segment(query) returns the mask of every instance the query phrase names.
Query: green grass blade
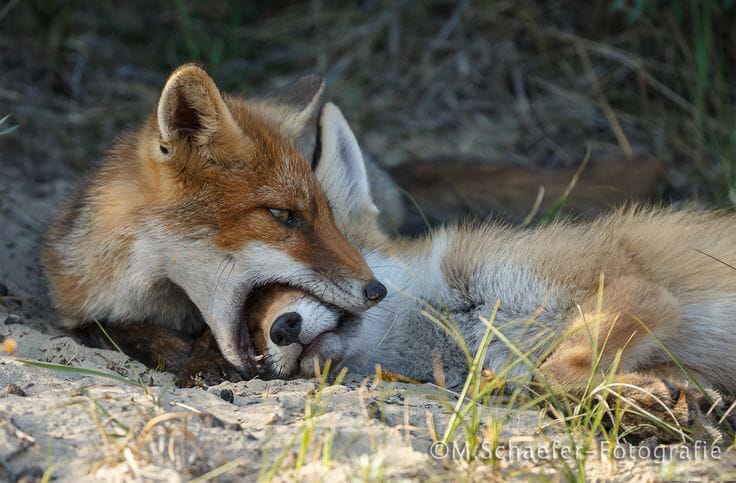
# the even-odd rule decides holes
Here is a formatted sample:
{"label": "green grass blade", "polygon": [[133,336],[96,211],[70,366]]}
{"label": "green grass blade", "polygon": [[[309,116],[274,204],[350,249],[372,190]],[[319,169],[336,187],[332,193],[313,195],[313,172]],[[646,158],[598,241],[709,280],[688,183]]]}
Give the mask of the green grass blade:
{"label": "green grass blade", "polygon": [[143,388],[142,384],[138,382],[113,373],[98,370],[79,367],[68,365],[37,361],[21,358],[14,358],[19,362],[25,365],[63,372],[89,376],[101,377],[130,385],[139,388]]}

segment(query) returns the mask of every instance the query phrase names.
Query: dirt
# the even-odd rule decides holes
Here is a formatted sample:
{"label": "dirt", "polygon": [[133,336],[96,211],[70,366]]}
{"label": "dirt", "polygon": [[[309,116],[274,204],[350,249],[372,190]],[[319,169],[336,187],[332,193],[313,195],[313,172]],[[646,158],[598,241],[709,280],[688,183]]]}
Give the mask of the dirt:
{"label": "dirt", "polygon": [[[0,387],[18,386],[0,397],[0,427],[4,432],[0,447],[6,477],[12,478],[38,467],[62,479],[132,478],[138,472],[146,478],[196,476],[234,460],[244,461],[229,473],[227,479],[253,478],[273,467],[279,456],[286,450],[281,476],[287,477],[305,427],[314,424],[313,451],[329,436],[338,455],[331,466],[304,468],[305,474],[340,475],[346,477],[359,470],[362,456],[374,459],[391,455],[384,471],[387,476],[419,477],[442,471],[442,467],[432,461],[426,452],[431,440],[426,430],[426,410],[439,422],[447,418],[435,389],[385,383],[377,385],[353,377],[341,384],[327,387],[320,393],[321,403],[313,405],[317,414],[311,419],[304,413],[318,383],[309,380],[229,382],[205,389],[179,389],[172,386],[172,375],[149,370],[121,354],[84,347],[68,336],[47,334],[22,323],[2,326],[2,334],[17,341],[17,354],[0,358]],[[70,365],[123,376],[142,385],[120,383],[113,380],[25,365],[23,359]],[[139,441],[143,425],[165,413],[174,419],[162,422],[149,436]],[[173,452],[160,454],[147,445],[170,444],[174,445]],[[138,436],[129,439],[123,426],[109,422],[113,416]],[[135,466],[125,459],[125,447],[132,453]],[[533,414],[525,425],[532,428]]]}

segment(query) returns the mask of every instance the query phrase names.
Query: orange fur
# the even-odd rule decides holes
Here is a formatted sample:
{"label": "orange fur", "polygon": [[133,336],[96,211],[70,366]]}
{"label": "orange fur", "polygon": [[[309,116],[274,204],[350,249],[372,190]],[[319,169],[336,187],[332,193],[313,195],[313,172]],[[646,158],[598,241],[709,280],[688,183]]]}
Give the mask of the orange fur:
{"label": "orange fur", "polygon": [[[119,141],[91,177],[77,200],[67,206],[47,233],[44,260],[52,297],[68,326],[74,327],[99,318],[112,324],[137,321],[199,332],[205,323],[211,326],[218,343],[231,345],[224,353],[233,362],[236,333],[240,292],[263,282],[298,273],[304,288],[333,294],[335,303],[354,310],[366,303],[362,287],[375,279],[362,257],[337,229],[329,206],[304,156],[295,143],[297,135],[309,124],[309,111],[316,108],[321,85],[312,82],[308,106],[281,105],[276,101],[249,101],[236,96],[223,96],[203,69],[189,63],[174,71],[164,87],[157,109],[138,130]],[[288,211],[295,224],[287,225],[272,214],[273,209]],[[217,290],[219,283],[230,283],[228,301]],[[218,304],[209,316],[210,304]]]}

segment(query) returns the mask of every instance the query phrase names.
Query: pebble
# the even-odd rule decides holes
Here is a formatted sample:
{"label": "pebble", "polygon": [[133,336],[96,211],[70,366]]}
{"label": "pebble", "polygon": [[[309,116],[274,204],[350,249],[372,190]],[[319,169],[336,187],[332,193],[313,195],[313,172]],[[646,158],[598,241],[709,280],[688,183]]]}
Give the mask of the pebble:
{"label": "pebble", "polygon": [[225,401],[230,403],[234,403],[234,395],[232,390],[231,389],[223,388],[225,389],[221,389],[220,394],[221,399],[225,400]]}
{"label": "pebble", "polygon": [[22,324],[22,319],[19,315],[15,314],[6,314],[6,316],[4,322],[2,322],[6,325]]}

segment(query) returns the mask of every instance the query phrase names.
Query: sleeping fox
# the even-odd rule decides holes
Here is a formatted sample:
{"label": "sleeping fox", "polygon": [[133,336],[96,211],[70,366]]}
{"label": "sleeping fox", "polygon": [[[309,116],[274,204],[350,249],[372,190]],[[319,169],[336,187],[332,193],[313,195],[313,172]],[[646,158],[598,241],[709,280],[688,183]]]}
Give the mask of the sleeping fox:
{"label": "sleeping fox", "polygon": [[244,318],[253,291],[266,284],[286,282],[343,310],[358,312],[384,298],[387,290],[375,277],[360,254],[341,234],[306,158],[312,154],[302,141],[315,142],[315,135],[306,135],[320,106],[321,79],[308,76],[268,98],[250,100],[222,94],[204,69],[189,63],[176,69],[166,81],[155,109],[139,130],[117,142],[76,198],[64,208],[46,235],[43,259],[52,297],[67,329],[105,323],[115,339],[146,353],[147,346],[166,345],[162,336],[168,331],[194,335],[208,327],[226,362],[245,376],[258,371]]}
{"label": "sleeping fox", "polygon": [[[43,258],[51,295],[66,326],[85,333],[94,345],[110,345],[93,322],[105,324],[112,338],[130,354],[153,367],[164,361],[167,368],[178,373],[189,360],[186,338],[203,334],[192,353],[205,351],[209,369],[199,364],[183,372],[213,371],[222,377],[251,376],[259,372],[241,322],[250,303],[258,302],[249,294],[270,283],[285,283],[316,295],[341,310],[357,312],[383,298],[386,288],[373,277],[362,258],[336,228],[329,209],[308,165],[318,147],[315,131],[323,87],[320,77],[307,76],[262,98],[248,99],[222,94],[204,70],[190,63],[175,70],[166,82],[156,108],[137,131],[119,140],[74,199],[62,209],[46,236]],[[503,201],[532,198],[541,183],[555,194],[567,183],[567,174],[536,173],[490,169],[455,162],[452,166],[410,166],[413,175],[400,181],[422,205],[429,197],[421,194],[420,185],[436,192],[426,181],[434,171],[441,178],[449,177],[467,193],[472,184],[474,201],[486,205],[488,192]],[[382,209],[378,219],[385,231],[411,229],[410,216],[398,187],[376,163],[365,162],[372,197]],[[487,192],[479,188],[513,178],[528,181],[523,187],[516,183]],[[440,219],[449,210],[429,206],[431,219]],[[592,186],[608,181],[597,175],[590,178]],[[531,185],[534,193],[524,192]]]}
{"label": "sleeping fox", "polygon": [[[376,365],[418,381],[432,381],[440,374],[449,388],[462,386],[468,371],[468,353],[474,354],[489,323],[497,328],[482,365],[520,388],[543,382],[571,391],[580,390],[592,377],[595,384],[606,382],[615,393],[669,423],[705,432],[704,413],[720,403],[715,392],[700,393],[685,381],[691,378],[730,397],[736,394],[736,361],[730,354],[736,344],[736,272],[727,264],[736,261],[736,215],[690,208],[676,210],[631,206],[587,223],[558,222],[530,230],[494,224],[438,228],[418,239],[391,239],[381,230],[360,150],[354,136],[337,106],[326,104],[320,117],[321,153],[314,170],[346,237],[359,247],[369,266],[389,287],[388,297],[356,316],[293,287],[272,286],[266,290],[248,320],[256,348],[275,375],[314,374],[313,360],[331,360],[356,372],[371,373]],[[658,433],[651,424],[637,430],[641,438]],[[603,375],[613,369],[616,373],[611,381]]]}

